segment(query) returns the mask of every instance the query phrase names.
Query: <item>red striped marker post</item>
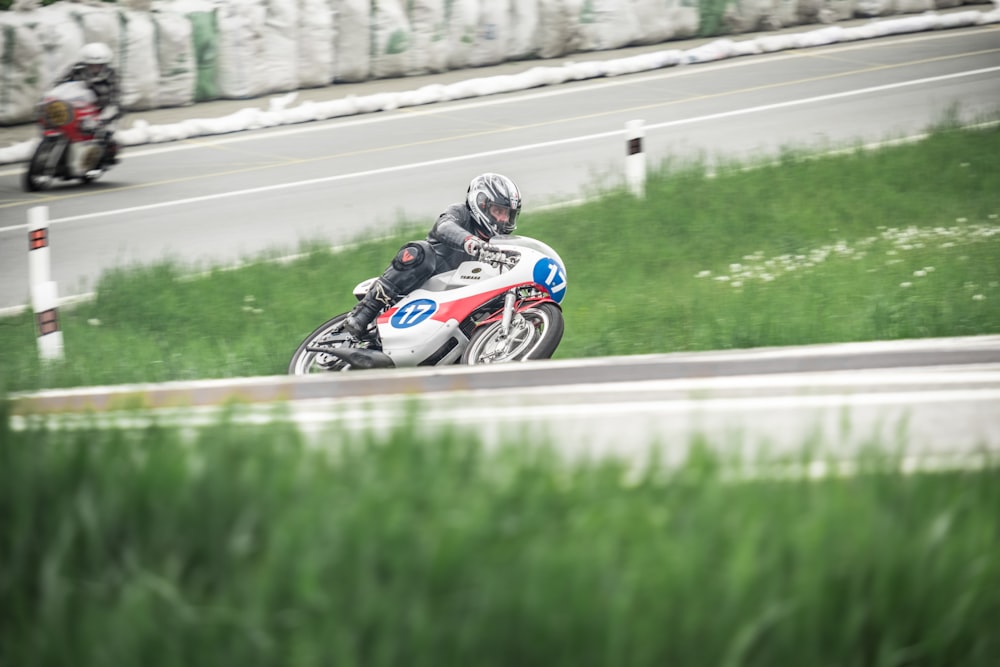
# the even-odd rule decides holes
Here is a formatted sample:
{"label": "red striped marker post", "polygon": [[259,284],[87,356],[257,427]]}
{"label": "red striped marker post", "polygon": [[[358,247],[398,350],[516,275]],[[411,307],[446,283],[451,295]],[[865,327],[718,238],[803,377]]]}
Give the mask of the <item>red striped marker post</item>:
{"label": "red striped marker post", "polygon": [[38,337],[38,346],[40,358],[44,360],[63,360],[63,337],[59,324],[57,284],[51,280],[48,214],[48,207],[40,206],[28,209],[28,225],[30,293]]}
{"label": "red striped marker post", "polygon": [[631,120],[626,122],[626,178],[628,187],[633,194],[640,198],[644,196],[646,173],[646,160],[643,148],[644,129],[642,120]]}

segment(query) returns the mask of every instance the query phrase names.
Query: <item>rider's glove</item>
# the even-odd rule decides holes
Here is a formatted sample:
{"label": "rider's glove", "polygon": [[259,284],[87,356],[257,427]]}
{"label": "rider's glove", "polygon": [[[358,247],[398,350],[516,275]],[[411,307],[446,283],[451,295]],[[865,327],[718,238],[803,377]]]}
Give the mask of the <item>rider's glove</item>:
{"label": "rider's glove", "polygon": [[486,242],[475,236],[469,235],[465,240],[463,246],[466,253],[474,257],[478,257],[481,251],[489,245]]}

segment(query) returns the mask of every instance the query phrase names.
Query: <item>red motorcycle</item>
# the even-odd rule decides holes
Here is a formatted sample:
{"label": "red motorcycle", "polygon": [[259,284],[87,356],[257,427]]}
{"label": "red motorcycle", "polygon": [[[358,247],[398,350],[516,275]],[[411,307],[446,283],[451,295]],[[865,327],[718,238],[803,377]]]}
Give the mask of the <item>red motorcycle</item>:
{"label": "red motorcycle", "polygon": [[47,93],[37,107],[37,119],[42,131],[42,138],[31,158],[24,176],[24,190],[29,191],[42,190],[50,186],[57,180],[79,180],[85,183],[93,181],[105,173],[112,165],[104,158],[108,149],[100,139],[102,124],[99,118],[100,111],[95,93],[84,83],[79,81],[69,81],[57,85]]}

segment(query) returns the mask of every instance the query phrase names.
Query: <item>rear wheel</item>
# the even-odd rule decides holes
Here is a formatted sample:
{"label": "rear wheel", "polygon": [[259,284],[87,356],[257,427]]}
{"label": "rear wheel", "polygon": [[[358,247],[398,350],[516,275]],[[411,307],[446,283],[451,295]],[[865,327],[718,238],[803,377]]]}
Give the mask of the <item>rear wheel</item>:
{"label": "rear wheel", "polygon": [[346,318],[348,314],[344,313],[334,317],[318,327],[301,343],[293,355],[288,368],[288,373],[294,375],[303,375],[333,371],[345,371],[350,369],[350,364],[331,354],[322,352],[323,348],[329,348],[350,345],[349,339],[347,335],[340,333],[341,324]]}
{"label": "rear wheel", "polygon": [[496,322],[482,326],[474,333],[461,359],[464,364],[487,364],[550,358],[560,343],[564,330],[564,319],[561,309],[553,303],[544,302],[520,312],[513,318],[508,335],[504,336],[502,332],[502,323]]}

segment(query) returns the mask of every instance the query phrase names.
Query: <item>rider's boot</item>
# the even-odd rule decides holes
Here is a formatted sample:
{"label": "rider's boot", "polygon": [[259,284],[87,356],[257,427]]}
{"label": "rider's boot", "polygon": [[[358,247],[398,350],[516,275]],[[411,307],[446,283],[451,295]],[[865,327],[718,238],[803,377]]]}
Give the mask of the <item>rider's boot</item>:
{"label": "rider's boot", "polygon": [[109,167],[119,162],[118,155],[120,145],[114,137],[115,132],[113,128],[104,127],[97,132],[95,136],[96,141],[100,144],[102,150],[100,167]]}
{"label": "rider's boot", "polygon": [[373,284],[366,294],[350,312],[344,322],[343,330],[357,339],[363,338],[367,333],[370,324],[378,315],[397,301],[399,297],[398,292],[383,279],[379,278]]}
{"label": "rider's boot", "polygon": [[118,153],[119,153],[119,143],[109,137],[105,146],[104,162],[108,165],[114,165],[119,163]]}

